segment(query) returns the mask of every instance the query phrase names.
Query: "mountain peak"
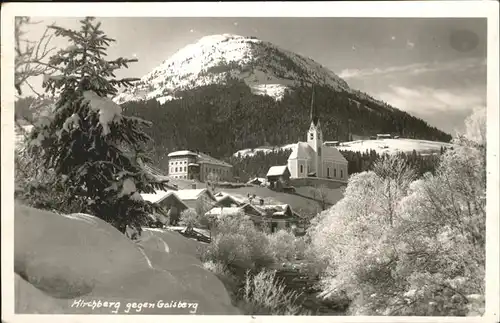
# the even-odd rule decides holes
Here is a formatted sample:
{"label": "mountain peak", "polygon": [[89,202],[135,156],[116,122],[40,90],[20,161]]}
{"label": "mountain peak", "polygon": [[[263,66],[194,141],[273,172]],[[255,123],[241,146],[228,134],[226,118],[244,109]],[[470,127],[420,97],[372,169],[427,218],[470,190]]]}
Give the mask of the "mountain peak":
{"label": "mountain peak", "polygon": [[240,35],[227,33],[223,33],[225,34],[218,34],[208,35],[201,38],[195,43],[198,44],[212,44],[230,40],[255,39],[254,37],[248,37]]}
{"label": "mountain peak", "polygon": [[298,86],[305,85],[317,84],[341,91],[351,91],[347,83],[331,71],[311,59],[281,48],[269,42],[260,40],[252,36],[244,36],[233,34],[216,34],[202,37],[196,42],[186,46],[178,51],[156,68],[145,76],[132,88],[118,95],[114,100],[118,103],[155,99],[161,103],[170,100],[175,99],[178,92],[193,89],[197,87],[213,84],[225,84],[230,80],[237,80],[242,81],[249,86],[252,92],[259,95],[267,95],[279,100],[284,96],[285,92]]}

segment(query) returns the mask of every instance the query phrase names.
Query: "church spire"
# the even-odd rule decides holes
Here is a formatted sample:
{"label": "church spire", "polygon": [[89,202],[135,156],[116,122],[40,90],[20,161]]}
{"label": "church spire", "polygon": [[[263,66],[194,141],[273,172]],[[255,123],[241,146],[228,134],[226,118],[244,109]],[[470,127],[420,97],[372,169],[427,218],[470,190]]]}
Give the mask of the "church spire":
{"label": "church spire", "polygon": [[314,100],[315,96],[315,89],[313,84],[312,86],[312,95],[311,100],[310,115],[311,121],[315,127],[318,123],[319,118],[318,118],[315,104]]}

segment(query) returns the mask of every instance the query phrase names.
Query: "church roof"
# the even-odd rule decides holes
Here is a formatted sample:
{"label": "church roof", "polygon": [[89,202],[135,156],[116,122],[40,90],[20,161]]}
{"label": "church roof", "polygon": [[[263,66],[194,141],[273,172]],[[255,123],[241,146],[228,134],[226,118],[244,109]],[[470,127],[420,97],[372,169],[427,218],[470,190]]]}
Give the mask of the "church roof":
{"label": "church roof", "polygon": [[344,157],[340,152],[339,150],[334,147],[328,146],[327,146],[323,144],[323,159],[332,159],[338,162],[344,163],[348,163],[346,159]]}
{"label": "church roof", "polygon": [[314,155],[314,151],[307,142],[298,142],[292,146],[292,152],[290,155],[288,159],[311,159]]}

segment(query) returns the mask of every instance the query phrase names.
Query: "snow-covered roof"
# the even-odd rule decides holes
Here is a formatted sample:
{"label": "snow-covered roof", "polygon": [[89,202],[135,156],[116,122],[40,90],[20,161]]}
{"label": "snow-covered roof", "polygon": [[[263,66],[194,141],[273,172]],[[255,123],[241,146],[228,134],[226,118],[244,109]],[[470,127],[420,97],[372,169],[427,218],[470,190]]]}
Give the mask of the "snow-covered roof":
{"label": "snow-covered roof", "polygon": [[236,197],[231,195],[224,192],[220,192],[214,195],[214,196],[217,201],[220,201],[224,199],[229,198],[239,203],[243,203],[244,202],[240,199]]}
{"label": "snow-covered roof", "polygon": [[206,213],[204,214],[207,215],[219,216],[224,215],[237,215],[244,211],[242,209],[241,207],[215,207]]}
{"label": "snow-covered roof", "polygon": [[307,142],[298,142],[292,146],[292,152],[289,157],[288,159],[310,159],[314,155],[314,151]]}
{"label": "snow-covered roof", "polygon": [[265,178],[261,178],[257,177],[258,178],[254,178],[248,181],[246,184],[254,184],[258,183],[258,185],[262,185],[267,183],[269,181]]}
{"label": "snow-covered roof", "polygon": [[144,200],[153,203],[159,203],[171,194],[173,194],[174,191],[170,191],[170,190],[165,191],[159,190],[160,191],[156,191],[156,193],[142,193],[141,196]]}
{"label": "snow-covered roof", "polygon": [[200,152],[195,152],[188,150],[180,150],[182,151],[177,151],[169,153],[168,156],[170,158],[174,157],[191,156],[197,157],[196,163],[190,163],[189,166],[198,166],[198,164],[209,163],[207,164],[219,165],[228,167],[232,167],[232,165],[212,157],[210,155]]}
{"label": "snow-covered roof", "polygon": [[144,193],[140,194],[143,199],[143,200],[148,201],[152,203],[159,203],[166,199],[167,197],[172,196],[176,199],[187,208],[189,207],[179,198],[179,196],[175,193],[178,191],[168,190],[166,191],[160,190],[153,193]]}
{"label": "snow-covered roof", "polygon": [[291,211],[291,207],[287,204],[274,205],[264,204],[265,205],[261,205],[255,206],[258,208],[265,211],[266,212],[273,212],[273,214],[280,213],[285,213],[289,208]]}
{"label": "snow-covered roof", "polygon": [[177,157],[190,155],[195,156],[197,156],[198,155],[194,152],[187,150],[181,150],[183,151],[178,151],[172,152],[167,155],[169,157]]}
{"label": "snow-covered roof", "polygon": [[334,160],[335,162],[344,163],[348,163],[347,161],[338,149],[335,147],[323,145],[323,159]]}
{"label": "snow-covered roof", "polygon": [[251,203],[247,203],[240,207],[244,210],[248,210],[248,208],[250,208],[254,210],[260,214],[261,216],[265,216],[266,214],[264,210],[260,209],[255,205]]}
{"label": "snow-covered roof", "polygon": [[228,163],[222,161],[212,157],[207,154],[203,153],[199,152],[201,153],[198,153],[198,163],[206,163],[215,165],[219,165],[228,167],[232,167],[232,165]]}
{"label": "snow-covered roof", "polygon": [[177,196],[182,200],[196,200],[202,194],[208,190],[205,188],[203,189],[184,189],[176,191]]}
{"label": "snow-covered roof", "polygon": [[287,166],[285,165],[281,166],[274,166],[270,167],[266,176],[279,176],[283,175],[286,171],[287,170]]}

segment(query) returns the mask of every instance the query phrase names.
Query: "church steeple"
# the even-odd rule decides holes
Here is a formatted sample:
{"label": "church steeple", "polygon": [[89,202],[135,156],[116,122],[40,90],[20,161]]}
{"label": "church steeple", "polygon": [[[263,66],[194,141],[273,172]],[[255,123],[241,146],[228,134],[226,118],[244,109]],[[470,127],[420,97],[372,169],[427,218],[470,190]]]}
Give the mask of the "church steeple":
{"label": "church steeple", "polygon": [[315,89],[313,84],[312,86],[312,93],[310,111],[310,115],[311,123],[315,126],[317,126],[319,119],[317,115],[316,106],[314,101],[315,97]]}
{"label": "church steeple", "polygon": [[311,123],[309,128],[307,142],[314,152],[310,162],[311,172],[315,173],[318,178],[322,176],[323,161],[322,150],[323,143],[322,132],[319,119],[316,108],[315,99],[315,89],[313,84],[312,88],[312,92],[310,112]]}

